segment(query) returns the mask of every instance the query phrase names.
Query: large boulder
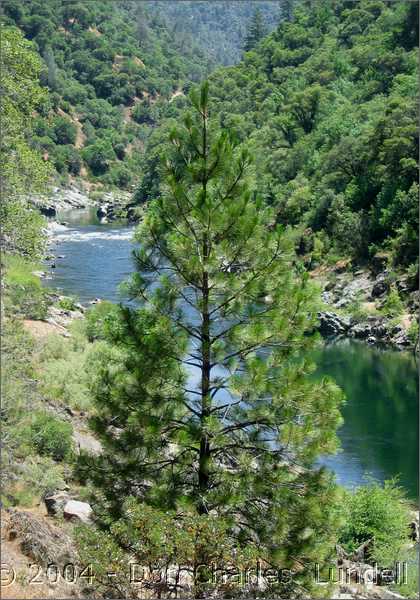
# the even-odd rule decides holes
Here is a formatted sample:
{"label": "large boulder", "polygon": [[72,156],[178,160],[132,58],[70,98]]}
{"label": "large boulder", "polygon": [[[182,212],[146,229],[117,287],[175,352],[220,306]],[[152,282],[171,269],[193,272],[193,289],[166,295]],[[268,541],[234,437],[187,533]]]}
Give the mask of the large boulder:
{"label": "large boulder", "polygon": [[388,291],[390,287],[389,282],[385,279],[386,278],[382,276],[377,278],[373,285],[371,295],[372,298],[377,298],[388,292]]}
{"label": "large boulder", "polygon": [[372,336],[373,335],[372,326],[371,324],[364,322],[366,323],[358,323],[352,326],[350,330],[350,336],[359,339],[366,339]]}
{"label": "large boulder", "polygon": [[407,348],[412,345],[407,333],[406,329],[401,325],[395,325],[391,331],[391,340],[392,344],[398,348]]}
{"label": "large boulder", "polygon": [[69,500],[65,505],[63,511],[64,518],[71,520],[78,520],[82,522],[87,524],[91,523],[92,513],[92,509],[89,503],[73,500]]}
{"label": "large boulder", "polygon": [[321,335],[328,336],[334,336],[341,335],[347,332],[349,328],[351,323],[350,318],[346,317],[341,317],[335,313],[329,312],[318,312],[319,326],[319,330]]}

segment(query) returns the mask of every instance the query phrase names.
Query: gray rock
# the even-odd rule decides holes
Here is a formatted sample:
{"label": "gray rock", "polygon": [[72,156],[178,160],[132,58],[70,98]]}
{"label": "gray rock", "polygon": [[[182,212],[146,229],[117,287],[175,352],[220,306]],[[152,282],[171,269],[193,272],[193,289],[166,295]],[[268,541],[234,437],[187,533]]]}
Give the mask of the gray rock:
{"label": "gray rock", "polygon": [[344,334],[348,330],[350,326],[350,318],[346,317],[341,317],[335,313],[329,312],[318,312],[319,326],[319,330],[322,335],[328,336],[332,336]]}
{"label": "gray rock", "polygon": [[417,291],[413,291],[409,296],[408,305],[414,312],[418,311],[420,306],[419,299],[419,292]]}
{"label": "gray rock", "polygon": [[350,305],[352,301],[352,298],[347,297],[343,297],[334,303],[334,306],[337,308],[344,308]]}
{"label": "gray rock", "polygon": [[62,513],[65,505],[69,502],[70,498],[69,494],[63,491],[59,491],[46,496],[44,500],[48,515],[53,516]]}
{"label": "gray rock", "polygon": [[374,284],[373,285],[371,293],[371,297],[373,298],[377,298],[381,296],[386,293],[389,289],[390,288],[389,284],[385,279],[383,276],[382,277],[378,277]]}
{"label": "gray rock", "polygon": [[411,286],[410,286],[407,278],[402,278],[396,281],[396,286],[399,294],[402,295],[406,295],[410,292]]}
{"label": "gray rock", "polygon": [[371,336],[372,332],[372,326],[367,323],[358,323],[354,325],[353,325],[350,330],[350,335],[358,339],[366,339]]}
{"label": "gray rock", "polygon": [[406,348],[411,346],[411,343],[405,331],[402,331],[396,335],[391,338],[392,343],[396,346],[400,348]]}
{"label": "gray rock", "polygon": [[83,451],[93,455],[99,455],[102,451],[102,446],[100,442],[92,435],[88,432],[81,431],[75,429],[73,432],[73,438],[77,452]]}
{"label": "gray rock", "polygon": [[323,291],[321,295],[323,301],[328,304],[332,304],[334,299],[333,295],[328,291]]}
{"label": "gray rock", "polygon": [[69,500],[65,505],[63,510],[63,514],[66,519],[73,520],[79,520],[84,523],[91,524],[92,509],[89,503],[73,500]]}

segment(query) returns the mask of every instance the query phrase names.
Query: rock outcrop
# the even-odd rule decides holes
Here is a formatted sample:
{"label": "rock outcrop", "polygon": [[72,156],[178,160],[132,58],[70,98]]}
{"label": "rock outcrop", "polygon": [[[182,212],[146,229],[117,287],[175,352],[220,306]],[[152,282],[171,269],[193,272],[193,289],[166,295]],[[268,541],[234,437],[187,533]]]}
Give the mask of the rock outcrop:
{"label": "rock outcrop", "polygon": [[89,503],[74,500],[70,500],[64,505],[63,512],[64,518],[70,520],[78,520],[84,523],[89,524],[91,523],[92,513],[92,509]]}
{"label": "rock outcrop", "polygon": [[[318,313],[320,333],[326,337],[343,336],[363,340],[372,345],[387,346],[402,350],[413,348],[414,343],[407,333],[419,307],[419,292],[415,290],[416,278],[405,275],[396,277],[387,270],[388,254],[377,254],[371,266],[371,270],[361,269],[352,272],[350,263],[342,261],[332,268],[324,272],[322,299],[331,309]],[[401,315],[400,322],[396,324],[396,319],[382,315],[391,288],[397,290],[406,307],[406,313]],[[324,279],[326,272],[329,279]],[[342,314],[348,312],[347,317]]]}
{"label": "rock outcrop", "polygon": [[327,337],[335,337],[344,336],[360,340],[363,340],[372,345],[389,346],[399,349],[409,349],[412,345],[405,328],[400,325],[393,325],[392,320],[385,317],[368,317],[366,320],[360,321],[354,318],[343,316],[333,312],[319,312],[318,315],[319,324],[318,329],[322,336]]}

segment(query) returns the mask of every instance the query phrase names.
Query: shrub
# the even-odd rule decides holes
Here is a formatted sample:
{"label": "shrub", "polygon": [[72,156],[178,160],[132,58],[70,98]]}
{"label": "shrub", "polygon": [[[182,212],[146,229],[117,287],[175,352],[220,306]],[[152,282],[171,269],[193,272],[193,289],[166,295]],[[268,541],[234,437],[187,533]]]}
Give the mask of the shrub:
{"label": "shrub", "polygon": [[70,144],[74,144],[76,140],[77,130],[76,126],[68,118],[60,116],[54,117],[53,124],[52,124],[58,145],[59,144],[65,145]]}
{"label": "shrub", "polygon": [[105,329],[107,320],[111,319],[116,316],[119,310],[119,306],[107,301],[103,301],[91,308],[86,314],[86,334],[89,340],[93,341],[97,339],[105,339],[106,335]]}
{"label": "shrub", "polygon": [[70,329],[72,335],[70,339],[64,339],[59,336],[49,336],[42,349],[40,356],[42,367],[40,374],[40,386],[44,395],[74,409],[88,411],[91,407],[91,398],[89,387],[92,378],[87,369],[93,361],[96,352],[102,352],[107,349],[101,347],[97,348],[98,344],[89,344],[84,331],[86,327],[84,320],[77,320],[72,324]]}
{"label": "shrub", "polygon": [[4,298],[6,307],[11,314],[19,314],[32,319],[42,319],[46,317],[48,304],[45,291],[42,287],[40,280],[33,272],[37,267],[37,264],[29,261],[18,255],[4,254],[3,259],[5,266],[5,274],[4,279],[6,287],[6,292]]}
{"label": "shrub", "polygon": [[2,231],[2,248],[22,255],[29,259],[40,258],[45,248],[45,236],[43,232],[43,228],[46,222],[44,217],[36,210],[31,207],[28,203],[21,199],[7,199],[4,194],[0,206],[0,220]]}
{"label": "shrub", "polygon": [[[111,564],[117,573],[125,573],[121,568],[128,556],[132,556],[139,565],[146,565],[152,572],[144,571],[145,579],[145,589],[168,592],[170,587],[163,577],[170,567],[178,569],[178,577],[182,572],[190,574],[190,580],[187,575],[182,578],[181,590],[187,591],[189,586],[194,586],[194,597],[202,597],[202,593],[210,589],[229,592],[229,583],[220,583],[216,588],[212,582],[209,589],[210,568],[224,568],[227,564],[235,570],[253,567],[257,558],[264,558],[257,555],[257,548],[250,542],[241,546],[230,533],[227,522],[222,518],[214,515],[178,514],[174,511],[164,511],[143,504],[136,498],[129,497],[123,502],[121,519],[110,521],[108,532],[95,530],[91,527],[81,526],[76,530],[76,538],[82,563],[91,564],[96,575],[95,584],[100,594],[106,596],[111,590],[107,573]],[[130,593],[127,578],[120,577],[112,582],[120,596],[127,597]],[[155,577],[160,572],[163,578]],[[170,579],[175,579],[173,571]]]}
{"label": "shrub", "polygon": [[76,301],[74,298],[70,297],[63,297],[58,301],[58,305],[61,309],[69,311],[75,311],[76,309]]}
{"label": "shrub", "polygon": [[129,183],[131,179],[131,175],[130,171],[126,166],[122,165],[114,165],[110,170],[108,176],[110,183],[120,188],[126,188]]}
{"label": "shrub", "polygon": [[132,111],[132,117],[137,123],[142,124],[153,124],[155,121],[154,113],[153,112],[153,108],[149,105],[141,103],[137,103]]}
{"label": "shrub", "polygon": [[23,436],[39,454],[49,456],[55,460],[60,461],[70,458],[73,447],[72,434],[72,428],[71,424],[56,418],[49,412],[39,411],[34,414],[29,425],[24,426],[22,433]]}
{"label": "shrub", "polygon": [[30,506],[39,502],[40,498],[59,489],[65,489],[66,484],[64,479],[63,466],[56,463],[49,456],[29,456],[23,463],[19,464],[16,470],[19,480],[19,484],[11,488],[8,494],[8,503],[13,505]]}
{"label": "shrub", "polygon": [[407,542],[408,535],[409,511],[408,504],[402,489],[398,487],[395,480],[388,480],[382,486],[372,480],[368,485],[359,487],[353,493],[345,491],[344,506],[346,522],[341,532],[339,541],[350,553],[365,542],[372,539],[373,544],[369,550],[367,558],[371,561],[377,562],[381,567],[387,567],[400,560],[401,552]]}
{"label": "shrub", "polygon": [[107,141],[99,141],[86,147],[82,152],[82,156],[94,175],[101,175],[108,171],[111,161],[115,159],[115,154],[111,144]]}
{"label": "shrub", "polygon": [[78,151],[74,147],[70,145],[64,146],[56,146],[53,150],[53,159],[54,165],[58,172],[63,173],[68,172],[74,175],[78,175],[80,173],[82,162]]}
{"label": "shrub", "polygon": [[399,315],[403,312],[404,306],[402,301],[396,289],[392,288],[389,293],[382,307],[382,311],[386,316],[391,317],[395,317]]}
{"label": "shrub", "polygon": [[418,346],[419,336],[419,324],[417,319],[414,319],[410,324],[407,334],[410,341],[414,346]]}

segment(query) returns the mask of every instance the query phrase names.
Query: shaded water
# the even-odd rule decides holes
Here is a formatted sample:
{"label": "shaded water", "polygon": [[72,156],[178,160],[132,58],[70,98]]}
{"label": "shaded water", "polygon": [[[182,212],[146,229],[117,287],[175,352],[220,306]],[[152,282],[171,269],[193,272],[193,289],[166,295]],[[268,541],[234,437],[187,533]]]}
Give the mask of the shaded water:
{"label": "shaded water", "polygon": [[[381,481],[400,474],[400,481],[412,499],[418,498],[418,414],[416,361],[411,354],[388,350],[383,351],[347,339],[339,342],[328,344],[314,353],[313,357],[318,366],[316,376],[331,375],[345,392],[347,401],[343,409],[344,424],[338,432],[342,446],[342,452],[321,461],[335,472],[338,482],[350,487],[363,483],[367,472]],[[134,270],[131,257],[133,229],[121,224],[110,223],[102,226],[91,211],[74,211],[60,214],[59,219],[68,225],[55,227],[53,238],[56,244],[54,252],[65,257],[56,260],[56,267],[53,271],[52,285],[67,294],[74,294],[84,303],[96,297],[117,302],[123,299],[117,287]]]}

